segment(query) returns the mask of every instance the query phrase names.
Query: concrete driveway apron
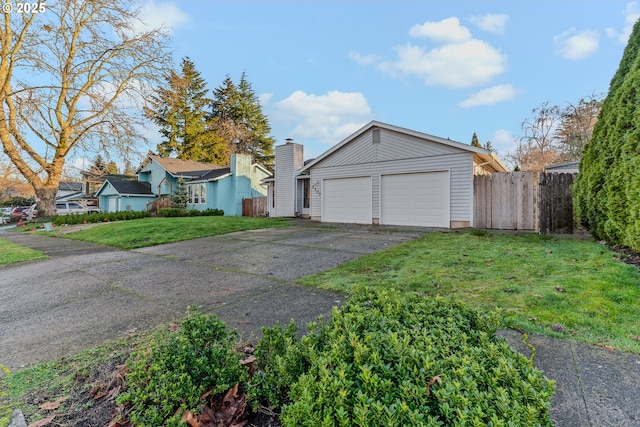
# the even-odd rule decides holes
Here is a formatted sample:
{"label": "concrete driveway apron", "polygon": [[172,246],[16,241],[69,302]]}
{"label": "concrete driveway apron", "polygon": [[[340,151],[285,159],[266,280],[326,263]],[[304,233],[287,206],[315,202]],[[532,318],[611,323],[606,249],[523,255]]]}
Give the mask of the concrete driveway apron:
{"label": "concrete driveway apron", "polygon": [[345,295],[297,285],[294,280],[336,266],[367,253],[374,252],[417,237],[421,231],[360,227],[338,227],[312,226],[308,225],[240,232],[128,251],[80,242],[23,233],[2,233],[0,237],[45,252],[51,259],[0,267],[0,363],[13,369],[75,353],[135,331],[141,331],[182,317],[190,305],[195,305],[205,312],[215,312],[231,329],[237,328],[247,340],[259,334],[261,326],[272,326],[278,321],[286,325],[293,317],[301,328],[320,315],[328,315],[332,307],[341,303]]}

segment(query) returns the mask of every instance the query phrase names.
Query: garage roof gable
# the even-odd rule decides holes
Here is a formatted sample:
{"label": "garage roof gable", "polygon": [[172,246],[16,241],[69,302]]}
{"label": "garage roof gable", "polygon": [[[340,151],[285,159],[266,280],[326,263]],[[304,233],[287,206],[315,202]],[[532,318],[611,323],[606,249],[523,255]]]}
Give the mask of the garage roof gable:
{"label": "garage roof gable", "polygon": [[[473,154],[476,163],[491,164],[496,171],[506,171],[507,169],[497,157],[487,150],[451,140],[376,121],[372,121],[343,140],[303,167],[300,171],[301,174],[322,162],[326,163],[327,159],[334,157],[338,152],[347,157],[351,157],[355,154],[350,152],[359,150],[354,146],[348,147],[353,144],[358,145],[357,141],[365,134],[372,129],[382,129],[398,133],[432,146],[432,150],[443,151],[441,153],[455,151],[465,151]],[[360,149],[361,152],[359,157],[363,161],[376,161],[387,160],[382,158],[374,159],[373,151],[365,153]],[[404,153],[410,157],[417,155],[426,155],[417,153]],[[353,147],[353,151],[348,149]]]}

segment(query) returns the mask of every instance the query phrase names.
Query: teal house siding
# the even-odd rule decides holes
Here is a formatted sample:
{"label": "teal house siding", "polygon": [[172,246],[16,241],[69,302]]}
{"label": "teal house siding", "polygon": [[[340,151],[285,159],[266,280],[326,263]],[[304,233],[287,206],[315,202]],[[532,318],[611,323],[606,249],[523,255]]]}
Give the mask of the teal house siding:
{"label": "teal house siding", "polygon": [[232,154],[229,167],[199,162],[161,157],[150,153],[137,171],[138,181],[107,180],[96,194],[102,209],[106,212],[115,212],[125,210],[146,211],[148,203],[156,200],[161,197],[169,197],[177,191],[178,180],[183,179],[192,198],[187,202],[187,209],[203,210],[210,209],[222,209],[227,216],[242,216],[242,199],[266,196],[267,190],[262,183],[263,179],[273,175],[261,165],[252,163],[250,155]]}
{"label": "teal house siding", "polygon": [[228,173],[216,178],[202,179],[189,181],[187,185],[205,184],[206,192],[205,203],[188,203],[186,208],[199,210],[210,209],[222,209],[226,216],[242,216],[242,199],[266,196],[267,190],[262,183],[263,179],[268,177],[272,174],[260,165],[252,164],[250,155],[232,155],[231,164]]}
{"label": "teal house siding", "polygon": [[155,195],[151,191],[150,183],[120,179],[108,178],[103,184],[96,194],[100,206],[104,212],[133,211],[146,211],[147,203],[155,199]]}

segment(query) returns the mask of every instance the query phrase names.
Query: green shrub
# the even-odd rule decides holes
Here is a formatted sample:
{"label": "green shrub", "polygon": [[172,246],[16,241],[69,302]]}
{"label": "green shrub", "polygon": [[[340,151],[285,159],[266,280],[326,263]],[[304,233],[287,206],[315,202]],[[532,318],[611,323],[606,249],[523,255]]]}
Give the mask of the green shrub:
{"label": "green shrub", "polygon": [[290,387],[298,378],[302,374],[308,370],[308,363],[303,354],[303,344],[296,336],[298,329],[293,320],[287,327],[283,327],[278,323],[272,328],[262,328],[263,336],[256,348],[255,354],[256,358],[256,371],[252,377],[248,386],[248,399],[256,410],[261,405],[269,407],[270,406],[279,408],[288,402],[287,397]]}
{"label": "green shrub", "polygon": [[555,385],[533,367],[531,361],[516,352],[494,335],[499,321],[497,313],[481,314],[458,303],[392,291],[359,291],[340,309],[334,308],[330,322],[307,340],[303,351],[310,367],[291,387],[290,404],[284,406],[281,419],[285,426],[433,426],[444,425],[495,426],[552,425],[549,417],[550,401]]}
{"label": "green shrub", "polygon": [[220,209],[213,208],[209,208],[203,211],[202,210],[202,215],[209,216],[224,216],[224,210]]}
{"label": "green shrub", "polygon": [[6,402],[7,397],[8,393],[7,394],[6,386],[4,380],[10,373],[8,369],[0,363],[0,427],[4,427],[8,426],[11,421],[13,413],[11,408]]}
{"label": "green shrub", "polygon": [[139,427],[176,426],[181,424],[180,418],[185,409],[197,414],[203,401],[201,396],[208,391],[214,394],[226,391],[234,385],[246,382],[247,372],[239,363],[240,355],[233,351],[235,336],[235,332],[228,332],[224,324],[213,315],[209,316],[193,311],[175,332],[168,331],[157,336],[149,349],[134,354],[126,363],[130,370],[127,376],[127,390],[118,397],[117,403],[130,405],[129,420]]}
{"label": "green shrub", "polygon": [[224,211],[220,209],[215,209],[209,208],[205,210],[199,210],[195,209],[187,210],[186,209],[173,207],[174,208],[164,208],[159,210],[158,215],[162,217],[168,217],[209,216],[224,216]]}
{"label": "green shrub", "polygon": [[145,218],[150,216],[149,212],[131,211],[118,211],[120,212],[102,213],[90,213],[80,214],[58,215],[49,219],[41,217],[40,222],[52,222],[53,224],[60,225],[67,224],[72,225],[90,223],[118,221]]}
{"label": "green shrub", "polygon": [[158,211],[158,216],[163,217],[180,217],[187,216],[187,212],[186,209],[178,207],[173,207],[169,208],[163,208]]}

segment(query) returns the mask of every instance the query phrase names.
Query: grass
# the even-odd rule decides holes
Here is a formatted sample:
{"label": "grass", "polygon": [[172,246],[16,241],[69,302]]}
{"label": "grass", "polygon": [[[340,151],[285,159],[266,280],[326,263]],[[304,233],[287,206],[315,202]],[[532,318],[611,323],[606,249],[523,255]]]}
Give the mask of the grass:
{"label": "grass", "polygon": [[2,239],[0,239],[0,265],[5,265],[18,262],[29,261],[47,258],[45,254],[39,251],[24,247]]}
{"label": "grass", "polygon": [[3,380],[0,376],[0,389],[6,390],[7,397],[14,407],[19,407],[23,413],[31,420],[37,420],[49,415],[48,411],[42,409],[38,406],[46,401],[53,401],[61,397],[70,399],[63,403],[59,410],[65,413],[81,412],[87,409],[82,406],[88,395],[90,401],[92,396],[90,388],[106,386],[102,382],[110,380],[117,365],[123,363],[134,349],[148,346],[154,331],[167,326],[164,325],[152,331],[134,334],[113,342],[84,351],[76,355],[38,364],[9,373]]}
{"label": "grass", "polygon": [[[473,232],[441,232],[427,234],[420,238],[355,260],[325,272],[313,275],[301,280],[303,284],[349,293],[357,283],[373,287],[391,287],[461,300],[483,309],[500,308],[504,314],[505,326],[558,337],[570,337],[583,342],[640,353],[640,275],[637,267],[621,263],[618,255],[606,247],[589,240],[581,240],[569,237],[552,237],[533,234],[512,234]],[[564,333],[551,330],[554,325],[563,327]]]}
{"label": "grass", "polygon": [[147,218],[109,223],[69,233],[64,233],[60,230],[49,232],[53,235],[111,246],[123,249],[132,249],[216,235],[225,234],[238,231],[287,226],[289,224],[280,219],[225,216],[199,216],[195,217]]}

